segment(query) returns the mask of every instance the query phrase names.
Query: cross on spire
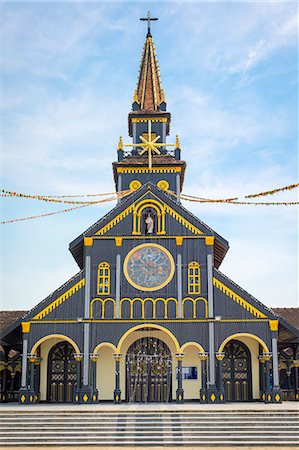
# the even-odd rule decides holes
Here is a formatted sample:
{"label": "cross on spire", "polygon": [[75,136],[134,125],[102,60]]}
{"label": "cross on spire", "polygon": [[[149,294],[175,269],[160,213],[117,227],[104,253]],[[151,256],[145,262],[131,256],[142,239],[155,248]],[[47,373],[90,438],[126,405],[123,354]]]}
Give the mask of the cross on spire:
{"label": "cross on spire", "polygon": [[151,11],[148,11],[147,16],[146,18],[140,18],[141,21],[147,21],[148,30],[147,35],[147,37],[151,37],[150,22],[152,21],[156,21],[159,19],[157,18],[152,18],[150,12]]}

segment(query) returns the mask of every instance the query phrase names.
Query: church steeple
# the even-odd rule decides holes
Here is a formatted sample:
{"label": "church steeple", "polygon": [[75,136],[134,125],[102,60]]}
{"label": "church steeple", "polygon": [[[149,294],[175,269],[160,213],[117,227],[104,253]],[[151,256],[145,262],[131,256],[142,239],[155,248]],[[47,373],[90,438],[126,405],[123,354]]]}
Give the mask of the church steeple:
{"label": "church steeple", "polygon": [[117,150],[118,161],[113,164],[115,182],[117,191],[128,189],[135,190],[149,181],[163,190],[172,190],[178,197],[182,188],[186,163],[181,160],[181,151],[178,137],[175,143],[166,143],[169,132],[171,116],[166,110],[165,96],[163,91],[158,63],[150,27],[151,21],[159,19],[151,17],[149,12],[146,18],[139,19],[147,22],[147,33],[145,43],[143,48],[137,84],[132,105],[132,111],[128,114],[129,135],[132,139],[132,143],[125,143],[120,139]]}
{"label": "church steeple", "polygon": [[133,111],[137,111],[149,113],[157,112],[166,110],[165,95],[162,86],[160,74],[156,52],[151,34],[148,32],[143,49],[138,77],[137,85],[134,96],[132,107]]}

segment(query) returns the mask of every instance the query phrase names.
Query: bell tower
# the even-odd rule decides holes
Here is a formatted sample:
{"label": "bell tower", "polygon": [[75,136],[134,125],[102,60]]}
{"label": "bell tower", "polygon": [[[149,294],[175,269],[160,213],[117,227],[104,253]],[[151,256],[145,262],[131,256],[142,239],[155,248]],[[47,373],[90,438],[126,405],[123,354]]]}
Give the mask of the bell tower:
{"label": "bell tower", "polygon": [[149,12],[146,18],[141,18],[142,21],[147,21],[147,34],[142,53],[137,83],[133,98],[132,109],[128,116],[128,133],[133,142],[124,144],[121,136],[117,149],[118,161],[113,163],[114,178],[117,192],[128,189],[136,190],[144,184],[150,181],[164,191],[171,190],[176,194],[178,199],[182,189],[186,164],[181,158],[181,150],[178,136],[176,136],[175,143],[166,143],[170,130],[171,115],[167,110],[165,95],[162,86],[158,61],[151,32],[151,21],[157,21],[157,17],[152,19]]}

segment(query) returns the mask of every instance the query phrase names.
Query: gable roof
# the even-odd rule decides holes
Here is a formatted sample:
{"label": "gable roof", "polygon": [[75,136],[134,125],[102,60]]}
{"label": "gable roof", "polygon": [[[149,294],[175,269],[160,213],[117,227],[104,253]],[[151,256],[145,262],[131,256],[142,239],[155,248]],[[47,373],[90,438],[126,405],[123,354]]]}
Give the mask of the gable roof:
{"label": "gable roof", "polygon": [[[111,224],[110,230],[113,226],[113,221],[119,214],[123,213],[128,215],[132,212],[129,207],[141,197],[149,191],[159,198],[165,203],[169,205],[176,215],[187,219],[191,225],[198,228],[206,235],[215,237],[214,252],[214,263],[216,267],[219,267],[224,257],[228,250],[229,246],[228,242],[216,232],[181,205],[174,200],[171,195],[166,193],[150,182],[148,182],[139,189],[126,197],[123,201],[90,227],[69,244],[69,249],[81,269],[83,268],[84,237],[89,237],[93,236],[101,229],[110,222]],[[117,219],[114,224],[118,223]]]}
{"label": "gable roof", "polygon": [[232,280],[214,267],[214,274],[213,283],[215,287],[219,289],[223,292],[234,301],[237,303],[256,317],[265,318],[277,319],[277,314],[273,310],[262,303]]}

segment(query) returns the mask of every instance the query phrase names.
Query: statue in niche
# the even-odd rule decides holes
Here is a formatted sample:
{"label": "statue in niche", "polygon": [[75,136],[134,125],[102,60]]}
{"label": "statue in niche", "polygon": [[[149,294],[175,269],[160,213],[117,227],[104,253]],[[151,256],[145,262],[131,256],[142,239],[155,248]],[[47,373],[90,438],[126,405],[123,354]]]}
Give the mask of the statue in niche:
{"label": "statue in niche", "polygon": [[146,226],[146,234],[153,234],[154,230],[154,221],[150,213],[149,212],[145,220]]}

